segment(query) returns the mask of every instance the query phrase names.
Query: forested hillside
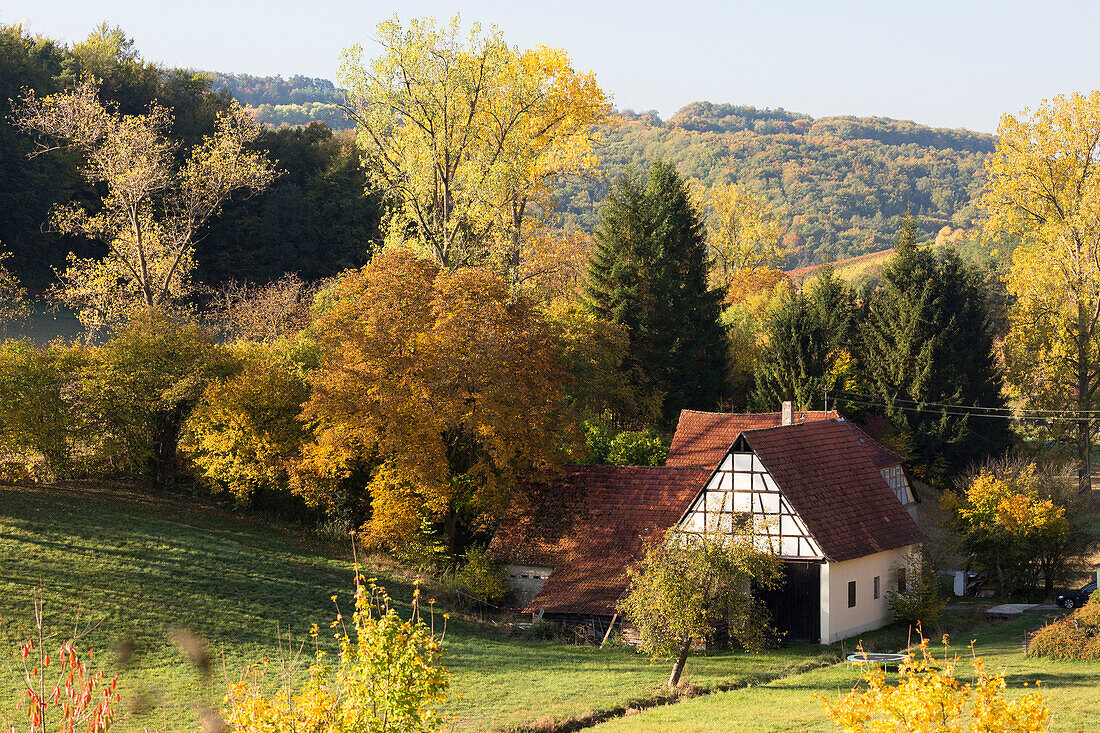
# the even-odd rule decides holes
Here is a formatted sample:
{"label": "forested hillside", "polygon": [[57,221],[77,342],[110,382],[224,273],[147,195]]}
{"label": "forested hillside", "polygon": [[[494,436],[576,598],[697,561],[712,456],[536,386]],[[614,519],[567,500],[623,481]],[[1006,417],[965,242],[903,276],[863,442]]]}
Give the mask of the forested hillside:
{"label": "forested hillside", "polygon": [[255,107],[259,121],[277,126],[284,125],[303,125],[315,121],[325,122],[332,129],[350,129],[354,125],[346,119],[338,105],[345,101],[344,90],[336,88],[330,80],[295,75],[285,80],[280,76],[268,76],[260,77],[247,74],[232,74],[216,72],[204,72],[210,79],[214,90],[225,90],[241,103]]}
{"label": "forested hillside", "polygon": [[787,229],[788,267],[797,267],[884,249],[892,245],[903,214],[909,206],[924,238],[934,236],[942,227],[969,228],[976,225],[978,213],[973,199],[985,182],[984,165],[995,144],[994,136],[962,130],[939,129],[887,118],[832,117],[817,119],[784,110],[760,110],[752,107],[697,102],[686,106],[665,122],[654,113],[622,112],[618,124],[601,129],[602,177],[565,182],[558,200],[567,225],[589,230],[597,220],[598,208],[609,187],[629,165],[640,172],[658,157],[675,162],[682,174],[710,184],[736,181],[762,194],[782,212]]}

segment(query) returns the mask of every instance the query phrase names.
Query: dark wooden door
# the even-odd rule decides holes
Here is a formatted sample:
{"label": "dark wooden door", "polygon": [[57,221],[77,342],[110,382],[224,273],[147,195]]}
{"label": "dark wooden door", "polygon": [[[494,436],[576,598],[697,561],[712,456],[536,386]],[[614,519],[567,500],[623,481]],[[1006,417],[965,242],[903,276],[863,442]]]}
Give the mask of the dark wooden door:
{"label": "dark wooden door", "polygon": [[782,632],[786,632],[783,640],[820,642],[820,563],[788,561],[784,564],[786,580],[778,590],[755,590],[756,596],[770,610],[775,626]]}

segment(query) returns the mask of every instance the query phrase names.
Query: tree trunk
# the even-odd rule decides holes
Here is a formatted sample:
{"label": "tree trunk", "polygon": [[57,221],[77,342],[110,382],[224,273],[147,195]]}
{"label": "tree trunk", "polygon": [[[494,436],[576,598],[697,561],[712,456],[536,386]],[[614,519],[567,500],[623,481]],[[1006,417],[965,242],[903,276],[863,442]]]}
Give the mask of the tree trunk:
{"label": "tree trunk", "polygon": [[673,668],[668,681],[668,686],[673,689],[678,685],[691,648],[692,640],[689,638],[683,642],[679,656]]}
{"label": "tree trunk", "polygon": [[444,518],[443,527],[447,550],[448,554],[453,556],[456,551],[457,523],[457,518],[455,510],[453,506],[448,508]]}
{"label": "tree trunk", "polygon": [[1078,302],[1077,342],[1077,408],[1079,412],[1078,429],[1078,461],[1079,489],[1082,493],[1091,489],[1091,463],[1090,418],[1087,412],[1090,406],[1089,387],[1090,358],[1088,332],[1088,315],[1083,302]]}
{"label": "tree trunk", "polygon": [[995,554],[995,567],[997,572],[998,584],[998,594],[1003,601],[1007,601],[1006,584],[1004,572],[1002,565],[1000,551]]}

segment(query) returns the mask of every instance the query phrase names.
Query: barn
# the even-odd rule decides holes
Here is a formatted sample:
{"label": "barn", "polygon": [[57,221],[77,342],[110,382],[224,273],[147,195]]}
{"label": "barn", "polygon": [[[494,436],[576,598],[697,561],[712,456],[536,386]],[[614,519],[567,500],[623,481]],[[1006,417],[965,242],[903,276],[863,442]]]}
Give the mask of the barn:
{"label": "barn", "polygon": [[616,622],[615,605],[626,589],[625,569],[642,555],[646,540],[676,525],[690,531],[712,526],[724,516],[751,514],[759,542],[774,548],[786,564],[787,582],[782,590],[761,595],[779,626],[792,639],[831,643],[881,626],[889,621],[886,592],[904,583],[904,559],[923,540],[915,522],[917,498],[901,457],[875,442],[854,425],[832,413],[797,413],[785,405],[782,413],[748,415],[683,411],[665,467],[569,466],[549,480],[533,482],[509,508],[490,546],[491,553],[506,565],[515,603],[534,615],[576,624],[589,624],[596,634]]}

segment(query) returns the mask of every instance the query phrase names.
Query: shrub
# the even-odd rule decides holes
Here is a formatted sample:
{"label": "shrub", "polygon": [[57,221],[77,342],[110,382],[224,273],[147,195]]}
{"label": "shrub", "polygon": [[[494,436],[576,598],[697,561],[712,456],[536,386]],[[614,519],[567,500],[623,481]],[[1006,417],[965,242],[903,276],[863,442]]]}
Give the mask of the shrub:
{"label": "shrub", "polygon": [[939,621],[942,615],[945,603],[942,595],[939,581],[932,563],[921,550],[905,555],[903,565],[894,570],[895,588],[900,587],[904,577],[904,590],[892,590],[886,591],[887,604],[896,620],[911,625],[921,624],[929,626]]}
{"label": "shrub", "polygon": [[114,337],[92,352],[82,376],[81,395],[91,426],[89,437],[98,469],[112,475],[126,474],[143,478],[167,479],[174,472],[179,439],[184,422],[212,379],[226,374],[230,364],[227,353],[193,322],[156,311],[138,315]]}
{"label": "shrub", "polygon": [[656,431],[650,428],[643,431],[624,431],[615,436],[610,443],[608,455],[608,462],[614,465],[627,465],[656,466],[663,465],[667,457],[668,449]]}
{"label": "shrub", "polygon": [[31,479],[68,476],[74,468],[74,457],[83,422],[74,402],[79,374],[87,359],[87,353],[80,348],[51,345],[40,349],[28,340],[9,340],[0,345],[0,410],[0,450],[12,458],[5,466],[4,476]]}
{"label": "shrub", "polygon": [[1027,656],[1044,657],[1067,660],[1100,660],[1100,604],[1091,600],[1089,602],[1066,617],[1055,621],[1041,628],[1032,636],[1027,649]]}
{"label": "shrub", "polygon": [[[291,680],[284,680],[281,690],[270,697],[263,691],[267,664],[254,666],[244,680],[229,687],[223,708],[228,730],[238,733],[269,733],[273,731],[310,731],[314,733],[343,733],[350,730],[366,733],[416,733],[442,730],[443,720],[440,712],[451,678],[442,663],[441,641],[421,619],[418,612],[418,595],[414,598],[412,619],[403,620],[391,606],[391,601],[380,588],[357,581],[352,636],[345,632],[336,634],[339,646],[338,664],[332,665],[320,649],[306,681],[295,693],[290,688]],[[311,633],[315,640],[320,634],[315,624]],[[335,624],[342,628],[339,615]]]}
{"label": "shrub", "polygon": [[663,465],[667,457],[668,447],[657,432],[651,428],[640,431],[618,431],[600,420],[586,420],[583,425],[587,450],[587,462],[591,464],[632,465]]}
{"label": "shrub", "polygon": [[[37,587],[33,592],[34,624],[33,636],[20,645],[22,670],[18,673],[20,690],[15,707],[26,720],[28,733],[44,733],[55,731],[70,733],[107,733],[121,698],[117,692],[118,674],[108,677],[106,672],[92,670],[93,649],[82,654],[77,647],[79,635],[68,637],[56,647],[56,653],[52,655],[47,647],[58,633],[48,633],[43,623],[44,605],[42,589]],[[79,616],[74,626],[74,635],[80,627]],[[4,733],[16,733],[13,724]]]}
{"label": "shrub", "polygon": [[503,599],[507,592],[504,570],[501,565],[490,559],[483,547],[475,546],[467,550],[465,554],[466,561],[456,574],[456,581],[462,591],[480,600],[492,603],[496,603]]}
{"label": "shrub", "polygon": [[971,661],[975,680],[969,683],[960,682],[956,675],[957,661],[949,655],[945,638],[944,655],[938,659],[930,652],[928,640],[921,638],[918,655],[900,664],[897,685],[888,685],[885,670],[874,664],[864,664],[863,685],[858,686],[835,702],[823,700],[825,710],[839,728],[845,731],[1012,731],[1016,733],[1039,733],[1047,730],[1052,715],[1047,698],[1037,692],[1007,699],[1004,673],[988,673],[980,656]]}
{"label": "shrub", "polygon": [[181,447],[189,456],[201,481],[216,490],[230,491],[240,502],[246,502],[257,492],[288,493],[290,462],[299,450],[307,435],[304,424],[298,419],[303,405],[309,396],[308,386],[302,378],[280,364],[269,361],[264,352],[247,359],[240,372],[227,380],[214,382],[209,386],[185,425]]}

